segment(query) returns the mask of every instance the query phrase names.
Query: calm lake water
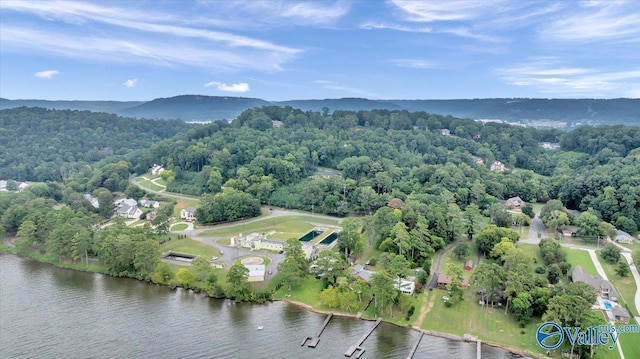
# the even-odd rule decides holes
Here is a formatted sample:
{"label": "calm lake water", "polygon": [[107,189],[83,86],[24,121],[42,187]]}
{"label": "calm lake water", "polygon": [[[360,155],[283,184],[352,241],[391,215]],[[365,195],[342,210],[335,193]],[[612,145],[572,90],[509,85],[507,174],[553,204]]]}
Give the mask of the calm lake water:
{"label": "calm lake water", "polygon": [[[304,337],[314,335],[326,317],[282,302],[260,305],[210,299],[181,290],[174,291],[136,281],[62,269],[11,255],[0,255],[0,358],[294,358],[344,358],[344,352],[369,329],[371,322],[347,318],[334,317],[323,333],[316,349],[299,346]],[[367,350],[361,358],[406,358],[419,334],[415,331],[382,323],[362,345]],[[476,358],[476,345],[427,336],[424,336],[415,358]],[[511,354],[495,348],[482,346],[482,359],[515,358]]]}

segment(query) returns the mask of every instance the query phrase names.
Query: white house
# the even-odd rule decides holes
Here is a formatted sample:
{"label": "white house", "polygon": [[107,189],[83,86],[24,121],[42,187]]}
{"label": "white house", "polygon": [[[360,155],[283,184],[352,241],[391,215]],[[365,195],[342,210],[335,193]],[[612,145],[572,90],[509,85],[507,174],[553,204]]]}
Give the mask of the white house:
{"label": "white house", "polygon": [[265,235],[260,233],[252,233],[243,237],[242,233],[235,237],[232,237],[230,244],[231,246],[235,246],[248,248],[252,250],[261,250],[263,249],[275,251],[280,251],[284,250],[284,241],[273,240],[267,239]]}
{"label": "white house", "polygon": [[140,204],[142,207],[149,208],[159,208],[160,204],[158,201],[152,200],[142,199],[144,200],[140,200]]}
{"label": "white house", "polygon": [[180,215],[181,219],[188,221],[195,221],[196,217],[195,216],[195,208],[193,207],[186,207],[180,211]]}
{"label": "white house", "polygon": [[628,233],[625,232],[617,229],[616,234],[615,241],[619,243],[629,244],[633,244],[634,240],[633,236]]}
{"label": "white house", "polygon": [[119,208],[125,205],[130,207],[137,206],[138,204],[136,200],[131,198],[123,198],[115,201],[114,202],[114,206],[118,207]]}
{"label": "white house", "polygon": [[448,129],[442,129],[440,130],[441,134],[441,135],[446,136],[450,136],[450,130]]}
{"label": "white house", "polygon": [[158,175],[164,171],[166,170],[161,166],[156,164],[154,164],[149,170],[152,175]]}
{"label": "white house", "polygon": [[412,295],[415,290],[415,285],[414,278],[410,277],[405,279],[400,277],[400,281],[395,281],[395,285],[396,289],[397,289],[404,294],[408,295]]}
{"label": "white house", "polygon": [[265,265],[244,265],[249,271],[248,281],[251,282],[265,281],[265,275],[266,269]]}
{"label": "white house", "polygon": [[125,205],[120,206],[116,211],[116,213],[122,217],[130,219],[139,219],[141,214],[144,213],[136,206],[138,205],[130,206],[125,204]]}
{"label": "white house", "polygon": [[491,164],[490,169],[492,171],[503,172],[507,169],[503,162],[497,161],[495,161]]}

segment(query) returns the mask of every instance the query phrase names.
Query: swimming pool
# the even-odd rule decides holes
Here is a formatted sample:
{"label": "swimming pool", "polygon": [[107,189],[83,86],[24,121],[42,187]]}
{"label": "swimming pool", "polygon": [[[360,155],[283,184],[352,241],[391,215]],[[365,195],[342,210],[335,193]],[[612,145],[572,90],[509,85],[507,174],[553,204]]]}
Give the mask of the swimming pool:
{"label": "swimming pool", "polygon": [[608,301],[604,301],[603,304],[605,309],[607,310],[611,310],[612,306],[612,304]]}

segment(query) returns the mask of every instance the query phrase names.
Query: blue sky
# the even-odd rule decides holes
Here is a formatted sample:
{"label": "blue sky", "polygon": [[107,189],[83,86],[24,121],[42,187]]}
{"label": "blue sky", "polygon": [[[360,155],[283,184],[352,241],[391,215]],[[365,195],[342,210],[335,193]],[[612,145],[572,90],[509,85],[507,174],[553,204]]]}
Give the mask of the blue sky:
{"label": "blue sky", "polygon": [[353,97],[380,99],[439,99],[513,97],[561,98],[640,98],[640,4],[636,1],[515,1],[509,0],[453,1],[298,1],[292,0],[206,1],[143,1],[29,1],[3,0],[0,5],[0,96],[11,99],[28,98],[59,100],[147,100],[184,94],[255,97],[270,100]]}

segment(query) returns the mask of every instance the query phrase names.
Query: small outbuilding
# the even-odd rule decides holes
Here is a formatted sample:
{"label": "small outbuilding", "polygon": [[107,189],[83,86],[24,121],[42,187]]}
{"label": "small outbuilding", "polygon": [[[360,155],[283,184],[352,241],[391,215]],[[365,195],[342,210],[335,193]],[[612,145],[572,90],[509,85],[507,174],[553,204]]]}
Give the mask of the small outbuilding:
{"label": "small outbuilding", "polygon": [[473,268],[473,261],[471,260],[467,260],[469,261],[466,261],[464,269],[467,271],[471,271]]}
{"label": "small outbuilding", "polygon": [[249,271],[248,280],[249,282],[253,282],[264,281],[265,279],[266,268],[265,265],[245,265],[245,266]]}

